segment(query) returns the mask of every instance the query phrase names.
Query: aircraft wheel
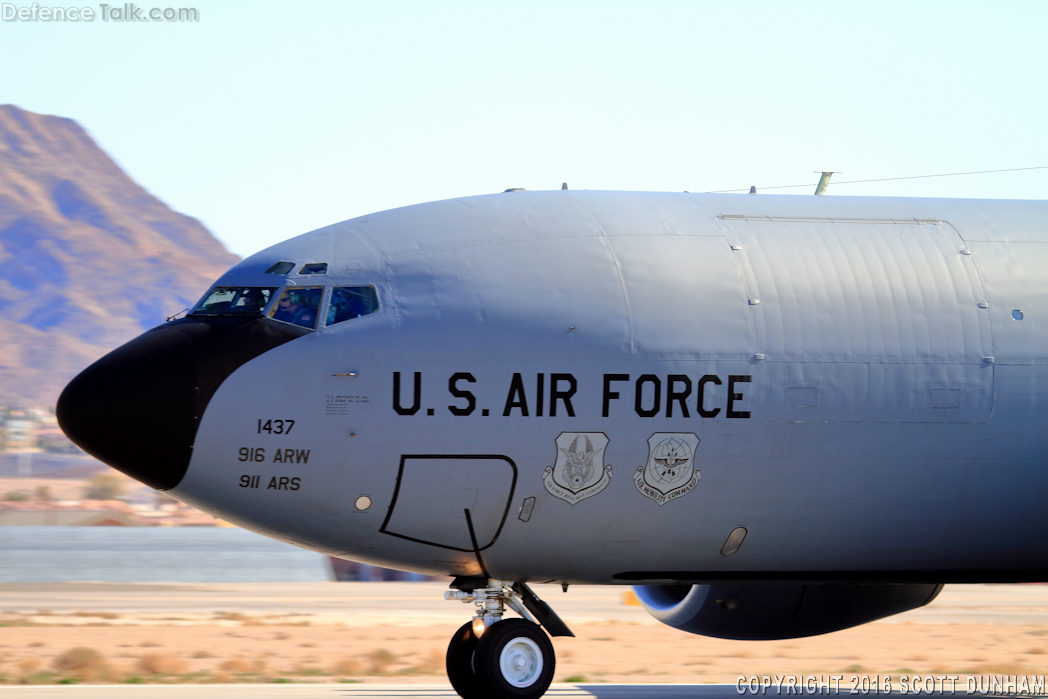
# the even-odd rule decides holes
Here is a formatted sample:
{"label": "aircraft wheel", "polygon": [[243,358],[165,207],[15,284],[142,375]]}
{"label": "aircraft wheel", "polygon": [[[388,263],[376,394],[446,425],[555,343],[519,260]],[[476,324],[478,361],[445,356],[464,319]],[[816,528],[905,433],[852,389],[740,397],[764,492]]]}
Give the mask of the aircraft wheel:
{"label": "aircraft wheel", "polygon": [[474,654],[478,644],[478,640],[473,631],[471,622],[467,622],[454,635],[448,647],[446,658],[446,669],[448,677],[454,689],[464,699],[484,699],[490,695],[486,682],[477,676],[473,669]]}
{"label": "aircraft wheel", "polygon": [[485,680],[490,689],[490,695],[504,699],[536,699],[545,693],[552,681],[555,669],[555,656],[552,644],[539,625],[522,619],[507,619],[494,624],[485,631],[479,640],[474,656],[474,666],[477,676]]}

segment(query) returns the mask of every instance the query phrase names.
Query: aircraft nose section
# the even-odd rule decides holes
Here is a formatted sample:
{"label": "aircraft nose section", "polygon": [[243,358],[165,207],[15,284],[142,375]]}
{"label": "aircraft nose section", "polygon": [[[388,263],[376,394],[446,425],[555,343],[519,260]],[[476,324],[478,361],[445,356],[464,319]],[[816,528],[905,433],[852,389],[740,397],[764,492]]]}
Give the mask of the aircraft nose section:
{"label": "aircraft nose section", "polygon": [[90,366],[69,383],[59,398],[56,412],[61,427],[71,440],[96,458],[154,488],[165,490],[176,486],[188,468],[196,427],[196,377],[193,365],[190,335],[175,328],[161,327],[145,334],[120,347]]}
{"label": "aircraft nose section", "polygon": [[95,362],[69,383],[59,398],[56,411],[60,426],[72,441],[96,458],[155,489],[166,490],[176,487],[188,469],[198,424],[209,401],[224,379],[249,360],[304,333],[304,329],[259,318],[199,318],[189,317],[152,329]]}

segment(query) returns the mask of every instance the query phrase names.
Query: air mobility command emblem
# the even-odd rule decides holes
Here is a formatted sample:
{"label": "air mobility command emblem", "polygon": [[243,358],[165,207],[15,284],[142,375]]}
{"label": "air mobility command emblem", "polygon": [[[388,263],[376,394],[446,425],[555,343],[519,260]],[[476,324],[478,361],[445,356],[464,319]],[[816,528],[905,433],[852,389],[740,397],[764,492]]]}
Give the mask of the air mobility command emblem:
{"label": "air mobility command emblem", "polygon": [[550,494],[573,505],[583,500],[598,494],[606,488],[613,476],[611,464],[604,465],[604,453],[609,440],[603,432],[578,433],[574,432],[563,432],[556,439],[557,458],[554,466],[546,468],[543,477],[545,488]]}
{"label": "air mobility command emblem", "polygon": [[686,494],[695,488],[700,478],[700,471],[694,464],[696,448],[700,440],[694,433],[655,433],[648,439],[649,455],[646,465],[639,467],[634,477],[635,485],[641,493],[661,505]]}

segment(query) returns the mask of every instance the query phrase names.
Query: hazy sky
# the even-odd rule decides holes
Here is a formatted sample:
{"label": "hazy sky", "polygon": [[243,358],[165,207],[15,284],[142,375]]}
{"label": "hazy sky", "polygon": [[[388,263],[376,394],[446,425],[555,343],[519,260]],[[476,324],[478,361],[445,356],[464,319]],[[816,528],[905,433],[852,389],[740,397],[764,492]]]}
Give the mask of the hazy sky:
{"label": "hazy sky", "polygon": [[[201,12],[196,23],[0,22],[0,102],[77,119],[132,177],[174,208],[202,220],[231,250],[244,256],[289,236],[365,213],[417,202],[504,190],[508,187],[647,190],[696,191],[814,182],[816,169],[843,170],[842,180],[1048,165],[1048,2],[698,2],[439,2],[225,3],[179,0]],[[830,187],[830,193],[847,194],[1045,199],[1048,169],[1028,172]],[[811,195],[808,188],[783,192]]]}

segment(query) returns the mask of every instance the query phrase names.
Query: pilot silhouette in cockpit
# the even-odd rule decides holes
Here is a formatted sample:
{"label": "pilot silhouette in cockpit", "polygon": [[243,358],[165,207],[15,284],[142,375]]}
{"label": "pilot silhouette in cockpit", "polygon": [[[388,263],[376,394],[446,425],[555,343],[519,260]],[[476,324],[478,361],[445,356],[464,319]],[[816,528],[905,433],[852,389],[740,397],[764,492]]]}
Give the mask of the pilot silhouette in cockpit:
{"label": "pilot silhouette in cockpit", "polygon": [[276,320],[314,329],[316,322],[316,311],[315,306],[309,304],[308,290],[287,290],[282,296],[272,317]]}
{"label": "pilot silhouette in cockpit", "polygon": [[264,308],[268,299],[261,289],[247,289],[237,301],[236,308],[245,312],[261,312]]}

